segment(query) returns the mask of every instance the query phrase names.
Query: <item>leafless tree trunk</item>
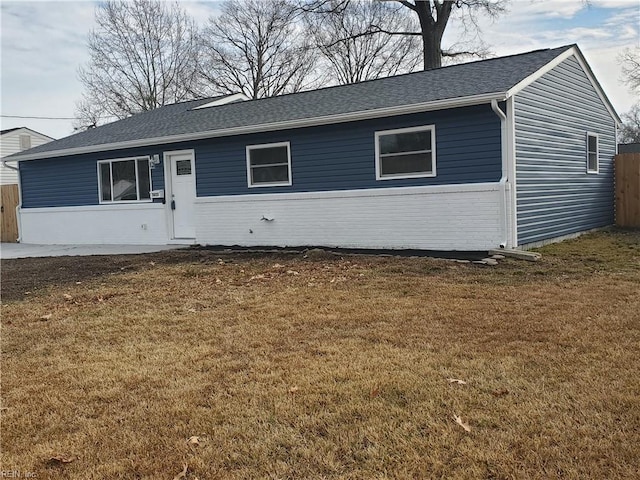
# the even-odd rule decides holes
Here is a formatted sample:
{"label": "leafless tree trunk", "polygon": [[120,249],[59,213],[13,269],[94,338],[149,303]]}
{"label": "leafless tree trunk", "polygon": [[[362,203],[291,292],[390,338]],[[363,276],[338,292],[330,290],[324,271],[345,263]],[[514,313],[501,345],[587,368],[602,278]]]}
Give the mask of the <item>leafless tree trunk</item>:
{"label": "leafless tree trunk", "polygon": [[[414,14],[418,21],[418,28],[411,30],[387,29],[375,24],[370,24],[361,32],[344,38],[358,38],[371,35],[382,35],[419,37],[422,42],[423,66],[425,70],[441,67],[443,57],[471,56],[482,55],[484,49],[442,49],[442,40],[447,26],[453,17],[462,22],[466,29],[478,31],[477,15],[483,13],[495,18],[504,11],[507,0],[380,0],[398,4]],[[339,0],[334,4],[329,0],[302,0],[301,9],[306,12],[320,12],[328,14],[338,14],[346,10],[354,0]]]}
{"label": "leafless tree trunk", "polygon": [[305,17],[310,32],[326,66],[327,72],[330,78],[340,84],[353,83],[412,71],[419,67],[421,62],[420,45],[417,36],[395,36],[386,34],[358,36],[373,25],[383,31],[409,31],[417,27],[415,21],[402,6],[389,4],[384,2],[364,0],[355,0],[343,5],[344,0],[332,0],[327,6],[333,14],[309,12]]}
{"label": "leafless tree trunk", "polygon": [[243,93],[253,99],[295,92],[311,87],[315,61],[311,48],[311,43],[299,20],[299,11],[287,0],[227,0],[222,3],[220,16],[209,18],[209,23],[203,34],[203,67],[201,71],[204,81],[214,93]]}
{"label": "leafless tree trunk", "polygon": [[87,65],[79,69],[79,77],[85,87],[83,98],[78,105],[79,122],[87,126],[94,125],[99,117],[123,118],[138,112],[154,109],[160,106],[192,98],[197,80],[198,63],[197,48],[197,31],[194,23],[177,3],[145,0],[120,1],[108,0],[98,4],[96,11],[97,28],[90,33],[88,43],[90,59]]}

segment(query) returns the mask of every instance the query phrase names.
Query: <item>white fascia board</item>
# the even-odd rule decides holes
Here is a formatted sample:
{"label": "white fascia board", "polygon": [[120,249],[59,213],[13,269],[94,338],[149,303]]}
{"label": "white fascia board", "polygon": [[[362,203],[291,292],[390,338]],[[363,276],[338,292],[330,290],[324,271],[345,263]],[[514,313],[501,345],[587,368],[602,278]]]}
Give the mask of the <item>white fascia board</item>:
{"label": "white fascia board", "polygon": [[121,149],[150,146],[196,140],[282,130],[348,122],[430,111],[489,103],[493,100],[504,101],[507,97],[506,92],[496,92],[484,94],[401,106],[391,107],[311,118],[253,125],[167,136],[150,138],[114,143],[72,148],[61,150],[22,155],[17,155],[11,159],[21,161],[43,159],[89,153],[101,152]]}
{"label": "white fascia board", "polygon": [[577,46],[572,46],[535,72],[524,79],[507,91],[507,97],[512,97],[572,56],[576,58],[592,85],[595,89],[612,118],[615,120],[617,125],[621,125],[622,121],[593,73],[584,56]]}

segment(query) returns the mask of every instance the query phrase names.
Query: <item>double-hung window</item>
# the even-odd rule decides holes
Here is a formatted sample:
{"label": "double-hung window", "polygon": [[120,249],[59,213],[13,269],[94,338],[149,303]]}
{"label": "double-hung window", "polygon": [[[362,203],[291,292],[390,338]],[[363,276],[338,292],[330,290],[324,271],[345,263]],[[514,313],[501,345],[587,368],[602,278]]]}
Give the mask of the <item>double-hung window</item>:
{"label": "double-hung window", "polygon": [[587,165],[587,173],[599,173],[599,158],[598,135],[594,133],[586,133]]}
{"label": "double-hung window", "polygon": [[291,165],[290,142],[277,143],[246,146],[247,171],[248,187],[275,186],[286,186],[291,185]]}
{"label": "double-hung window", "polygon": [[139,157],[135,158],[98,161],[99,193],[100,203],[128,202],[143,201],[150,201],[150,193],[151,187],[149,157]]}
{"label": "double-hung window", "polygon": [[424,126],[375,132],[376,172],[376,180],[428,177],[436,176],[435,129],[434,125]]}

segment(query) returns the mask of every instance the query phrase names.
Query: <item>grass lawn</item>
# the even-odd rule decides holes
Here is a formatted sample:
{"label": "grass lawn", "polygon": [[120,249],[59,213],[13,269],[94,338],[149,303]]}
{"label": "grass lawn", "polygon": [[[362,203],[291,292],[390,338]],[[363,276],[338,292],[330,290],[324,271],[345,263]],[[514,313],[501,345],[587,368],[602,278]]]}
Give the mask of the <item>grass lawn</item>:
{"label": "grass lawn", "polygon": [[[254,255],[200,251],[172,252],[132,257],[117,272],[44,286],[19,299],[2,301],[2,471],[32,472],[39,478],[90,479],[419,478],[597,478],[639,478],[640,466],[640,231],[609,231],[542,248],[543,258],[534,263],[506,259],[494,267],[423,258],[351,256],[306,259],[294,254]],[[33,259],[2,262],[4,285],[35,265]]]}

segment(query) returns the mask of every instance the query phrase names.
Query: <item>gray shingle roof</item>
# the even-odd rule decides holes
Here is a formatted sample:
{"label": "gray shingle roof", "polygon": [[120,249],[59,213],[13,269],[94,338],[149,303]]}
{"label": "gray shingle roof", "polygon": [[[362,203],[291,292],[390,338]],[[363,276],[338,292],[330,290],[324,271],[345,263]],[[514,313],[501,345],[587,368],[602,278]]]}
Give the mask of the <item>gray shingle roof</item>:
{"label": "gray shingle roof", "polygon": [[534,51],[527,53],[473,62],[353,84],[338,86],[262,99],[193,110],[194,107],[208,103],[212,99],[202,99],[165,106],[36,147],[20,154],[27,155],[86,147],[97,147],[109,144],[110,149],[116,143],[147,139],[166,137],[238,127],[257,126],[265,124],[368,111],[377,109],[427,103],[480,95],[505,92],[573,46],[564,47]]}

